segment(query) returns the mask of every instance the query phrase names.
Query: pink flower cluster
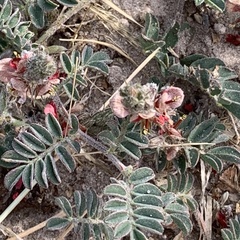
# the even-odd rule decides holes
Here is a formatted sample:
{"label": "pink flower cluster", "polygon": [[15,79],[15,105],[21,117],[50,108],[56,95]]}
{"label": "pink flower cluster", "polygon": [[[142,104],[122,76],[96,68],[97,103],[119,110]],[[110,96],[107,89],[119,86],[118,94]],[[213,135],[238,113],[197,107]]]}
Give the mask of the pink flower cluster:
{"label": "pink flower cluster", "polygon": [[27,79],[25,73],[26,75],[29,59],[35,56],[35,53],[31,51],[22,51],[21,57],[13,58],[5,58],[0,60],[0,74],[1,78],[0,81],[7,84],[7,86],[12,94],[14,96],[19,97],[18,102],[22,104],[26,101],[27,97],[32,97],[31,95],[33,92],[35,97],[45,95],[52,87],[52,85],[60,83],[59,77],[59,73],[57,72],[51,76],[47,77],[47,79],[41,79],[37,82],[32,82]]}

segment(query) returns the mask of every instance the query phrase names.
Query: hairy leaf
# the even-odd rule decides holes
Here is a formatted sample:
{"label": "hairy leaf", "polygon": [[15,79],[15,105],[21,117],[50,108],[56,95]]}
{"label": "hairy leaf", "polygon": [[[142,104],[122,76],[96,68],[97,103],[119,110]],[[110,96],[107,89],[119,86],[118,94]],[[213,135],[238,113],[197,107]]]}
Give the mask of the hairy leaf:
{"label": "hairy leaf", "polygon": [[87,205],[86,204],[86,199],[84,193],[79,191],[75,191],[74,194],[75,207],[76,211],[77,217],[81,217],[84,213]]}
{"label": "hairy leaf", "polygon": [[110,214],[106,217],[104,221],[109,225],[115,225],[121,222],[128,220],[129,216],[128,217],[128,212],[122,211],[116,211],[118,212],[114,212]]}
{"label": "hairy leaf", "polygon": [[22,173],[22,178],[23,184],[26,188],[31,189],[33,188],[34,172],[34,164],[29,164],[26,166],[25,167]]}
{"label": "hairy leaf", "polygon": [[11,191],[13,187],[14,187],[21,177],[23,172],[25,168],[25,166],[20,166],[18,167],[17,167],[9,172],[7,174],[4,179],[4,184],[6,188],[10,191]]}
{"label": "hairy leaf", "polygon": [[62,131],[61,126],[58,121],[53,115],[54,114],[48,113],[46,117],[46,122],[45,120],[47,128],[51,134],[57,138],[62,138],[63,136],[63,135]]}
{"label": "hairy leaf", "polygon": [[127,197],[127,193],[126,191],[121,185],[117,184],[111,184],[107,186],[104,189],[104,194],[106,195],[117,196],[125,198]]}
{"label": "hairy leaf", "polygon": [[193,227],[190,219],[189,216],[185,215],[186,214],[177,213],[173,213],[172,212],[171,217],[176,225],[182,230],[185,235],[186,235],[191,232]]}
{"label": "hairy leaf", "polygon": [[142,184],[143,183],[147,182],[155,177],[155,175],[152,169],[147,167],[144,167],[140,168],[131,173],[130,178],[129,176],[129,181],[134,185]]}
{"label": "hairy leaf", "polygon": [[126,153],[134,159],[136,160],[140,160],[138,159],[141,158],[142,154],[139,148],[139,147],[134,144],[131,144],[133,143],[127,141],[123,141],[122,143],[121,141],[120,147],[121,151]]}
{"label": "hairy leaf", "polygon": [[56,149],[55,150],[61,162],[62,162],[69,172],[71,172],[75,169],[76,165],[74,158],[71,155],[66,149],[66,148],[60,145],[61,146],[56,147]]}
{"label": "hairy leaf", "polygon": [[51,155],[49,154],[47,155],[46,155],[45,159],[47,170],[47,174],[48,178],[53,184],[58,185],[60,182],[61,184],[61,179],[59,175],[55,161]]}
{"label": "hairy leaf", "polygon": [[203,160],[207,163],[214,169],[218,172],[220,172],[223,168],[223,164],[220,158],[213,154],[206,153],[208,154],[202,154],[201,153],[200,158]]}
{"label": "hairy leaf", "polygon": [[38,124],[31,124],[31,127],[30,128],[34,135],[41,141],[47,145],[52,145],[53,143],[53,139],[51,135],[48,131],[47,129],[42,126]]}
{"label": "hairy leaf", "polygon": [[216,147],[209,150],[207,153],[210,154],[217,156],[219,159],[230,162],[239,164],[240,162],[240,153],[236,148],[229,146],[219,146],[221,147]]}
{"label": "hairy leaf", "polygon": [[164,217],[161,211],[158,209],[147,207],[141,207],[137,208],[137,209],[133,211],[134,216],[138,218],[147,218],[160,220],[164,221]]}
{"label": "hairy leaf", "polygon": [[44,144],[37,138],[32,134],[27,132],[24,132],[20,134],[20,139],[21,137],[22,142],[29,146],[31,149],[38,152],[42,152],[46,150],[45,144]]}
{"label": "hairy leaf", "polygon": [[151,194],[149,195],[161,196],[161,191],[156,185],[149,183],[142,183],[144,184],[139,184],[135,186],[134,187],[131,192],[133,195],[138,196],[143,195],[147,195]]}
{"label": "hairy leaf", "polygon": [[149,231],[153,233],[160,234],[160,235],[163,234],[164,229],[160,222],[159,221],[155,219],[144,218],[140,218],[135,221],[135,225],[140,228],[142,228]]}
{"label": "hairy leaf", "polygon": [[71,74],[73,69],[73,67],[70,59],[68,55],[64,52],[62,54],[61,52],[60,59],[61,63],[64,70],[67,74]]}
{"label": "hairy leaf", "polygon": [[78,4],[78,1],[76,0],[57,0],[58,2],[68,7],[73,7]]}
{"label": "hairy leaf", "polygon": [[148,205],[160,207],[163,205],[161,198],[153,195],[141,195],[143,196],[138,196],[133,199],[134,204],[136,204],[138,206],[148,206]]}
{"label": "hairy leaf", "polygon": [[72,217],[73,215],[72,208],[70,203],[67,198],[66,198],[62,196],[63,197],[59,197],[55,199],[56,204],[62,209],[67,216],[68,217]]}
{"label": "hairy leaf", "polygon": [[10,151],[6,151],[1,157],[2,160],[8,163],[8,162],[11,163],[23,163],[27,164],[29,163],[29,159],[19,154],[13,150],[8,150]]}
{"label": "hairy leaf", "polygon": [[113,212],[120,211],[126,211],[128,209],[127,202],[125,200],[116,198],[114,199],[112,199],[106,202],[104,206],[104,209],[110,211],[115,211]]}
{"label": "hairy leaf", "polygon": [[44,188],[48,188],[47,172],[46,163],[41,159],[37,161],[35,165],[35,178],[37,182],[40,186]]}
{"label": "hairy leaf", "polygon": [[127,220],[128,221],[124,221],[118,224],[115,229],[114,233],[114,237],[117,239],[120,239],[125,236],[129,234],[132,229],[132,226],[131,221]]}
{"label": "hairy leaf", "polygon": [[38,5],[45,11],[48,12],[48,11],[52,11],[58,7],[60,5],[58,5],[50,0],[37,0]]}
{"label": "hairy leaf", "polygon": [[49,230],[59,230],[64,228],[71,224],[71,221],[67,218],[62,218],[54,217],[52,218],[51,218],[48,220],[46,225]]}
{"label": "hairy leaf", "polygon": [[12,143],[12,146],[15,151],[19,154],[27,158],[35,158],[37,155],[38,154],[26,145],[17,139],[15,138]]}
{"label": "hairy leaf", "polygon": [[45,26],[45,22],[44,13],[42,9],[37,3],[35,3],[31,4],[28,8],[28,12],[32,22],[35,26],[35,27],[40,29],[44,27]]}

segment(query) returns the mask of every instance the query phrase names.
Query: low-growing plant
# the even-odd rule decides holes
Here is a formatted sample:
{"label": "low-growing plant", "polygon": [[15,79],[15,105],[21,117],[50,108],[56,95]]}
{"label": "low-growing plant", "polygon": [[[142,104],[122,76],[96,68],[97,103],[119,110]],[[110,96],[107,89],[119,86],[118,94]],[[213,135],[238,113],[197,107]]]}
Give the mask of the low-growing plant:
{"label": "low-growing plant", "polygon": [[[159,21],[151,14],[146,14],[145,30],[138,40],[145,54],[150,55],[149,60],[154,57],[159,67],[162,80],[154,82],[150,80],[146,83],[124,84],[110,99],[110,107],[103,112],[98,113],[91,120],[102,118],[103,128],[91,131],[92,122],[88,120],[84,127],[77,113],[72,114],[72,107],[81,101],[82,91],[87,89],[90,76],[108,75],[111,59],[105,51],[96,51],[87,45],[81,50],[65,51],[54,57],[48,52],[48,48],[31,42],[33,35],[30,30],[30,22],[21,22],[21,15],[17,7],[13,10],[11,0],[0,1],[0,19],[1,31],[4,35],[1,52],[11,46],[20,53],[16,56],[0,57],[1,86],[0,97],[1,131],[3,135],[0,150],[1,155],[0,166],[9,169],[3,181],[5,186],[10,192],[18,183],[25,188],[22,195],[16,196],[14,202],[0,217],[0,224],[12,209],[37,184],[42,188],[49,188],[50,184],[59,185],[63,182],[56,163],[58,159],[71,174],[77,166],[75,157],[81,152],[83,142],[98,150],[122,173],[120,178],[110,178],[111,183],[103,189],[103,197],[98,196],[95,190],[90,188],[85,191],[75,191],[73,202],[63,196],[56,198],[56,203],[64,213],[64,217],[53,217],[46,222],[49,230],[67,229],[69,233],[73,228],[76,239],[121,239],[127,235],[132,239],[147,239],[148,234],[164,235],[164,229],[177,227],[186,237],[193,229],[192,214],[198,212],[199,206],[191,191],[194,184],[193,170],[197,169],[199,161],[217,172],[221,172],[226,162],[236,164],[240,164],[240,153],[238,148],[231,144],[232,137],[226,132],[226,126],[218,114],[206,114],[202,111],[190,111],[184,116],[182,105],[185,100],[184,88],[171,85],[170,79],[179,78],[206,95],[210,101],[214,102],[219,110],[225,111],[225,115],[232,114],[240,120],[240,85],[236,80],[237,74],[226,66],[223,61],[200,54],[195,54],[179,58],[173,49],[177,45],[179,32],[184,30],[184,26],[176,22],[166,33],[161,36]],[[71,8],[80,3],[74,0],[55,1],[44,0],[31,2],[28,11],[31,22],[36,28],[43,28],[45,24],[44,12],[50,12],[58,7],[58,3]],[[46,118],[39,121],[29,119],[22,114],[22,119],[17,119],[12,110],[17,106],[35,106],[38,103]],[[230,229],[222,229],[223,239],[239,239],[239,222],[233,218],[230,222]],[[160,173],[170,165],[175,169],[175,173],[168,173],[165,184],[157,184],[156,172]],[[197,6],[204,2],[221,11],[225,9],[224,1],[194,1]],[[147,164],[153,159],[157,168],[143,167],[141,163]]]}

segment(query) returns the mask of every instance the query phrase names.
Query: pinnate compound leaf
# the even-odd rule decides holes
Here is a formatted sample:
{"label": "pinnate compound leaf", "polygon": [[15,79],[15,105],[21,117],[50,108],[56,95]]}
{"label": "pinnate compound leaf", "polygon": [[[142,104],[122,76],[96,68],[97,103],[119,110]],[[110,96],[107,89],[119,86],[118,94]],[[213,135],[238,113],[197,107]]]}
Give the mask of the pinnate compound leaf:
{"label": "pinnate compound leaf", "polygon": [[63,136],[62,130],[61,126],[58,121],[53,115],[54,114],[48,113],[46,117],[46,124],[47,128],[51,134],[57,138],[62,138]]}
{"label": "pinnate compound leaf", "polygon": [[102,52],[99,52],[93,53],[92,47],[87,46],[83,49],[82,54],[82,64],[83,66],[92,68],[100,71],[106,74],[110,73],[109,72],[109,69],[107,65],[107,64],[111,62],[110,58],[109,57],[106,53]]}
{"label": "pinnate compound leaf", "polygon": [[146,207],[140,207],[135,210],[134,211],[133,213],[135,217],[142,218],[149,218],[153,219],[162,220],[164,221],[164,217],[161,211],[158,209]]}
{"label": "pinnate compound leaf", "polygon": [[74,198],[75,206],[77,217],[81,217],[85,212],[87,206],[86,203],[86,199],[84,193],[79,191],[75,191],[74,194]]}
{"label": "pinnate compound leaf", "polygon": [[127,220],[128,221],[124,221],[118,224],[116,227],[114,231],[114,236],[116,239],[120,239],[125,236],[129,234],[132,229],[132,226],[131,221]]}
{"label": "pinnate compound leaf", "polygon": [[133,199],[134,204],[138,206],[150,206],[148,205],[160,207],[163,205],[162,201],[159,197],[152,195],[141,195],[143,196],[138,196]]}
{"label": "pinnate compound leaf", "polygon": [[188,137],[188,141],[197,143],[198,142],[207,142],[210,140],[211,134],[215,128],[217,123],[218,123],[217,118],[213,117],[213,118],[206,120],[201,123],[195,127],[189,135]]}
{"label": "pinnate compound leaf", "polygon": [[19,154],[27,158],[35,158],[37,155],[38,154],[26,145],[17,139],[15,138],[12,143],[12,146],[15,151]]}
{"label": "pinnate compound leaf", "polygon": [[189,216],[181,213],[173,213],[172,212],[171,217],[176,225],[182,230],[185,235],[186,235],[191,232],[193,227],[190,219]]}
{"label": "pinnate compound leaf", "polygon": [[15,163],[23,163],[27,164],[29,163],[29,159],[19,154],[13,150],[8,150],[10,151],[7,151],[3,154],[1,158],[4,162]]}
{"label": "pinnate compound leaf", "polygon": [[130,233],[130,239],[139,240],[147,240],[147,238],[144,234],[144,233],[137,229],[133,229]]}
{"label": "pinnate compound leaf", "polygon": [[76,0],[57,0],[59,3],[64,5],[68,7],[73,7],[78,4],[78,1]]}
{"label": "pinnate compound leaf", "polygon": [[128,141],[138,146],[143,147],[148,145],[148,138],[142,134],[135,132],[127,132],[129,133],[125,134],[124,138]]}
{"label": "pinnate compound leaf", "polygon": [[201,154],[201,156],[200,156],[202,160],[209,164],[212,168],[218,172],[219,172],[223,169],[223,165],[222,160],[218,157],[216,155],[207,153],[208,154]]}
{"label": "pinnate compound leaf", "polygon": [[147,195],[151,194],[149,195],[161,196],[161,191],[156,185],[149,183],[142,183],[144,184],[139,184],[135,186],[134,187],[131,192],[133,195],[138,196],[143,195]]}
{"label": "pinnate compound leaf", "polygon": [[60,207],[69,218],[73,216],[73,213],[71,205],[67,198],[66,198],[62,196],[55,199],[56,204]]}
{"label": "pinnate compound leaf", "polygon": [[46,150],[45,144],[44,144],[37,138],[32,134],[27,132],[24,132],[20,134],[20,139],[21,137],[22,142],[29,146],[32,150],[39,152],[42,152]]}
{"label": "pinnate compound leaf", "polygon": [[4,184],[6,188],[10,191],[11,191],[13,187],[14,187],[21,177],[23,172],[25,168],[25,166],[20,166],[16,168],[7,173],[7,174],[4,179]]}
{"label": "pinnate compound leaf", "polygon": [[61,63],[64,70],[67,74],[71,74],[73,69],[73,67],[70,59],[68,55],[64,52],[62,54],[61,52],[60,59]]}
{"label": "pinnate compound leaf", "polygon": [[128,209],[127,202],[125,200],[114,198],[116,199],[112,199],[106,202],[104,206],[104,210],[111,211],[115,211],[113,212],[120,211],[125,211]]}
{"label": "pinnate compound leaf", "polygon": [[40,29],[44,27],[45,25],[45,20],[44,13],[42,9],[37,3],[35,3],[31,4],[28,8],[28,12],[31,19],[31,21],[34,25],[36,28]]}
{"label": "pinnate compound leaf", "polygon": [[66,218],[62,218],[54,217],[55,218],[51,218],[47,221],[47,225],[46,225],[49,230],[59,230],[64,228],[71,224],[71,221],[70,220]]}
{"label": "pinnate compound leaf", "polygon": [[112,213],[107,216],[104,220],[108,225],[115,225],[121,222],[128,220],[129,216],[128,217],[128,212],[122,211],[119,211]]}
{"label": "pinnate compound leaf", "polygon": [[58,172],[55,160],[53,158],[49,153],[47,156],[46,154],[45,161],[47,170],[47,174],[48,178],[53,184],[57,185],[61,183],[61,179]]}
{"label": "pinnate compound leaf", "polygon": [[52,136],[48,131],[47,129],[42,126],[38,124],[31,124],[31,127],[30,128],[34,135],[41,141],[47,145],[51,145],[53,144],[53,140]]}
{"label": "pinnate compound leaf", "polygon": [[164,229],[162,225],[159,221],[155,219],[144,218],[140,218],[135,221],[135,223],[136,227],[144,229],[149,231],[153,233],[160,234],[160,235],[163,234]]}
{"label": "pinnate compound leaf", "polygon": [[71,172],[75,169],[76,165],[75,161],[73,157],[71,155],[67,150],[66,148],[60,145],[61,146],[56,147],[55,151],[59,158],[61,162],[62,162],[69,172]]}
{"label": "pinnate compound leaf", "polygon": [[212,154],[218,157],[219,159],[233,163],[235,163],[239,164],[240,162],[240,153],[236,148],[229,146],[219,146],[221,147],[217,147],[213,148],[206,153],[211,154]]}
{"label": "pinnate compound leaf", "polygon": [[52,11],[58,7],[59,5],[56,4],[50,0],[37,0],[38,5],[45,11],[48,12],[48,11]]}
{"label": "pinnate compound leaf", "polygon": [[46,163],[41,159],[37,161],[35,165],[35,178],[37,182],[40,186],[44,188],[48,188],[47,172]]}
{"label": "pinnate compound leaf", "polygon": [[125,189],[121,185],[117,184],[111,184],[107,186],[104,189],[104,193],[105,195],[116,196],[125,198],[127,197],[127,193]]}
{"label": "pinnate compound leaf", "polygon": [[155,176],[155,175],[152,169],[147,167],[143,167],[141,168],[140,168],[131,173],[131,175],[129,177],[129,181],[134,185],[136,185],[148,182],[148,181],[153,179]]}

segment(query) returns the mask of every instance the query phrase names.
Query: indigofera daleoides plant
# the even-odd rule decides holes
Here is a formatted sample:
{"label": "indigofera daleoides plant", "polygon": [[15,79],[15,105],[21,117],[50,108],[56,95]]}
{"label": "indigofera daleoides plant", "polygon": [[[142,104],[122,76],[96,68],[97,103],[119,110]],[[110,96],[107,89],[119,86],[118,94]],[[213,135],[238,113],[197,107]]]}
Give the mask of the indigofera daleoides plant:
{"label": "indigofera daleoides plant", "polygon": [[[240,118],[239,82],[233,80],[238,76],[219,59],[198,54],[177,58],[174,48],[178,41],[178,34],[182,29],[180,23],[176,23],[161,37],[157,18],[150,14],[146,14],[146,25],[140,41],[145,54],[154,54],[160,70],[161,82],[129,83],[125,84],[111,97],[109,108],[102,112],[96,113],[104,124],[103,128],[91,134],[91,124],[85,126],[80,120],[79,113],[71,112],[76,104],[81,101],[83,88],[88,90],[90,84],[89,76],[109,75],[109,65],[112,61],[105,51],[94,51],[93,47],[86,45],[80,50],[66,51],[53,55],[49,54],[48,47],[32,44],[30,39],[33,34],[29,29],[29,22],[21,22],[19,10],[13,8],[10,0],[1,1],[0,19],[7,46],[15,46],[18,54],[14,56],[1,57],[0,62],[1,85],[0,98],[4,101],[0,105],[2,125],[1,130],[4,136],[2,140],[0,166],[9,169],[3,181],[6,188],[11,191],[18,183],[30,191],[37,184],[42,188],[49,188],[50,184],[64,184],[59,169],[59,161],[72,175],[77,165],[76,157],[81,151],[83,142],[100,151],[121,174],[119,178],[111,178],[111,183],[103,189],[103,197],[98,196],[95,190],[90,188],[85,191],[74,191],[73,201],[63,196],[56,198],[56,203],[64,213],[64,217],[53,217],[48,220],[47,226],[50,230],[73,229],[77,239],[120,239],[128,235],[132,239],[146,239],[149,234],[163,235],[166,228],[178,228],[186,237],[193,229],[192,214],[200,209],[191,191],[194,185],[194,175],[192,170],[197,169],[200,162],[220,173],[226,163],[240,164],[240,151],[230,143],[231,138],[227,133],[225,124],[217,114],[205,115],[201,112],[190,111],[185,116],[182,110],[186,95],[183,89],[168,80],[173,77],[185,80],[205,93],[222,108]],[[70,9],[75,6],[82,7],[79,2],[73,0],[43,1],[30,2],[27,11],[34,26],[42,29],[45,25],[45,14],[58,8],[60,3]],[[26,117],[17,121],[12,111],[12,106],[26,107],[30,104],[40,106],[45,119],[31,121]],[[230,223],[230,229],[223,229],[222,234],[225,239],[233,239],[239,237],[238,220],[232,219]],[[157,175],[168,165],[174,170],[169,172],[165,184],[157,185]],[[145,167],[148,163],[147,158],[154,161],[156,168]],[[0,223],[10,213],[8,208],[0,217]],[[213,1],[195,1],[195,5],[215,3]],[[217,2],[215,8],[224,9]],[[14,196],[14,201],[17,205],[18,196]],[[7,47],[0,44],[0,50]]]}

